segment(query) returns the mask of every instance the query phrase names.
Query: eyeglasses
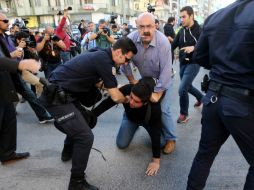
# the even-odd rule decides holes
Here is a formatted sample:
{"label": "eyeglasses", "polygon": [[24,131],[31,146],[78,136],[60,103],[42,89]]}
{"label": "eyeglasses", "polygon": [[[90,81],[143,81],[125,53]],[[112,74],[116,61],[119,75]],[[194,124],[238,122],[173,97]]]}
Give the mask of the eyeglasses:
{"label": "eyeglasses", "polygon": [[9,20],[7,19],[3,19],[5,20],[0,20],[1,21],[7,24],[8,22],[9,24]]}
{"label": "eyeglasses", "polygon": [[139,25],[138,28],[140,30],[144,30],[146,28],[148,30],[152,29],[153,27],[153,25]]}

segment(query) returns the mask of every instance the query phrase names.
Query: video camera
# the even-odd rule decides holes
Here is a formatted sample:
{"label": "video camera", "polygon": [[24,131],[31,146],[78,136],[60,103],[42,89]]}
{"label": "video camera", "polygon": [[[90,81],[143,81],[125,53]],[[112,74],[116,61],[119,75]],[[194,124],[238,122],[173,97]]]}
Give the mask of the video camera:
{"label": "video camera", "polygon": [[[59,15],[63,15],[63,13],[64,12],[60,11],[56,14]],[[71,11],[72,9],[73,8],[69,6],[67,9],[67,10]]]}
{"label": "video camera", "polygon": [[154,13],[155,11],[154,5],[153,7],[149,2],[147,6],[147,11],[150,13]]}
{"label": "video camera", "polygon": [[24,32],[29,33],[29,29],[25,26],[30,22],[26,19],[24,18],[21,18],[21,22],[19,19],[16,19],[14,23],[12,24],[18,26],[20,30],[20,31]]}
{"label": "video camera", "polygon": [[116,15],[112,13],[110,17],[110,22],[108,23],[113,24],[117,23],[115,21],[116,18],[117,20],[118,15]]}
{"label": "video camera", "polygon": [[30,39],[30,37],[29,37],[25,39],[26,45],[27,46],[32,48],[36,48],[36,41]]}

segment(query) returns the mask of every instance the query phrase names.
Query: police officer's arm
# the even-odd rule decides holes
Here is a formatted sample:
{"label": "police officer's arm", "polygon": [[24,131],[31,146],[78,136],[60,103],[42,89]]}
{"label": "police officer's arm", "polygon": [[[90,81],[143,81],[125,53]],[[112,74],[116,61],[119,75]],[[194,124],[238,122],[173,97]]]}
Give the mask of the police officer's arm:
{"label": "police officer's arm", "polygon": [[129,102],[129,98],[124,96],[119,90],[118,88],[110,88],[108,89],[107,89],[110,96],[113,101],[117,103],[127,103]]}
{"label": "police officer's arm", "polygon": [[180,34],[182,30],[181,28],[179,32],[178,32],[171,45],[172,50],[175,50],[179,45]]}
{"label": "police officer's arm", "polygon": [[193,62],[199,64],[201,66],[202,66],[207,69],[211,69],[211,65],[209,63],[209,49],[208,36],[203,32],[200,37],[194,51],[193,56]]}

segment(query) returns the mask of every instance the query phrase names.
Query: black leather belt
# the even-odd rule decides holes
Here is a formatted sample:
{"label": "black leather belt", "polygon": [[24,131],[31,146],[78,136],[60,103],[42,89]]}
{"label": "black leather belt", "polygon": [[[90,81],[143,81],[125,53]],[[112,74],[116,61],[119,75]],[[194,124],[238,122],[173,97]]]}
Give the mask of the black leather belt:
{"label": "black leather belt", "polygon": [[209,88],[211,90],[217,93],[217,95],[221,94],[222,95],[233,98],[245,103],[250,104],[254,104],[254,92],[248,89],[240,88],[238,88],[227,86],[223,84],[212,81],[210,81]]}

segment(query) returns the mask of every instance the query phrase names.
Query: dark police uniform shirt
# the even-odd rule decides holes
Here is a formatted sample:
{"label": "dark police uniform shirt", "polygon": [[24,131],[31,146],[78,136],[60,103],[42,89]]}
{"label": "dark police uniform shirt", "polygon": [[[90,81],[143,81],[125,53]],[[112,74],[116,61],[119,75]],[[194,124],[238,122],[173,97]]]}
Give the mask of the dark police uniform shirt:
{"label": "dark police uniform shirt", "polygon": [[254,91],[254,13],[253,9],[254,5],[254,1],[248,1],[250,2],[238,0],[225,10],[216,12],[207,19],[204,25],[203,31],[199,39],[194,56],[195,61],[206,68],[211,69],[210,74],[210,79],[226,85],[241,88],[246,88]]}
{"label": "dark police uniform shirt", "polygon": [[103,80],[105,88],[117,88],[117,81],[115,77],[115,64],[112,59],[112,53],[110,48],[104,49],[95,48],[75,57],[64,64],[59,65],[52,73],[49,78],[50,82],[56,83],[64,89],[71,92],[88,92],[97,83],[101,80]]}

